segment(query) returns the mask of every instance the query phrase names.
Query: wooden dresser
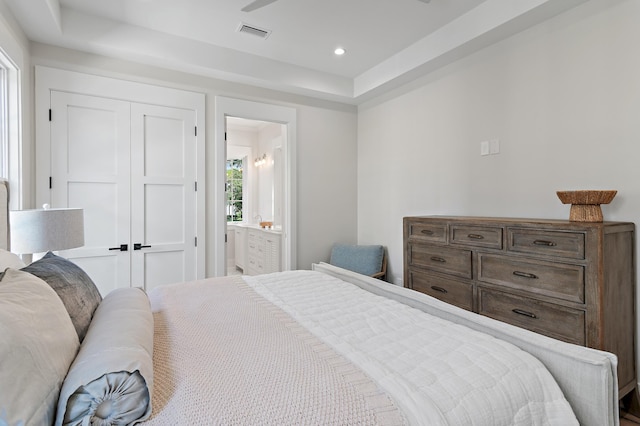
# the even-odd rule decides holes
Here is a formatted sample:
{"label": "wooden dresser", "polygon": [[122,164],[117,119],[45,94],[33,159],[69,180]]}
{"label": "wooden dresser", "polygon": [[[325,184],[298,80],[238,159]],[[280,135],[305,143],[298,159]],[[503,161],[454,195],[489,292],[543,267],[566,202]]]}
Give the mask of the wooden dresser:
{"label": "wooden dresser", "polygon": [[636,386],[635,351],[635,227],[633,223],[614,222],[588,223],[551,220],[433,216],[435,217],[404,217],[404,285],[465,309],[561,340],[611,352],[617,355],[620,397],[630,393]]}

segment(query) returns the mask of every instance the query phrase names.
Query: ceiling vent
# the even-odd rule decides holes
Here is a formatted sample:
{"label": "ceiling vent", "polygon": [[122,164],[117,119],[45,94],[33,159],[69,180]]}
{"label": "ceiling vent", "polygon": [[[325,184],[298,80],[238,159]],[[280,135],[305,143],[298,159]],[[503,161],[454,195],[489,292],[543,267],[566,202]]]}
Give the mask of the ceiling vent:
{"label": "ceiling vent", "polygon": [[243,23],[241,23],[237,31],[241,33],[248,34],[259,37],[266,40],[272,31],[263,29],[250,25]]}

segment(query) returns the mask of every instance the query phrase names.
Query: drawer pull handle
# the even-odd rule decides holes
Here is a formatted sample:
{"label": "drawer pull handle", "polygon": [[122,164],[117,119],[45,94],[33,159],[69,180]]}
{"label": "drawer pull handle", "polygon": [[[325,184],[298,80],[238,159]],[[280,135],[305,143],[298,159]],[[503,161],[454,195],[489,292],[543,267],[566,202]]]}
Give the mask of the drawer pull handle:
{"label": "drawer pull handle", "polygon": [[435,233],[431,230],[428,230],[425,229],[421,230],[421,233],[427,235],[432,235]]}
{"label": "drawer pull handle", "polygon": [[446,260],[443,258],[435,256],[431,256],[433,257],[429,258],[433,261],[442,263],[446,263]]}
{"label": "drawer pull handle", "polygon": [[534,274],[518,271],[514,271],[513,274],[513,275],[525,278],[536,279],[539,277]]}
{"label": "drawer pull handle", "polygon": [[479,234],[468,234],[467,238],[472,239],[480,240],[484,239],[484,236]]}
{"label": "drawer pull handle", "polygon": [[437,286],[431,286],[431,290],[432,289],[436,291],[440,292],[444,294],[448,293],[449,292],[445,289],[441,287]]}
{"label": "drawer pull handle", "polygon": [[533,243],[534,245],[545,246],[549,246],[549,247],[557,245],[554,242],[545,240],[534,240]]}
{"label": "drawer pull handle", "polygon": [[535,319],[538,317],[533,313],[519,309],[515,308],[516,309],[512,309],[512,312],[516,313],[516,314],[524,316]]}

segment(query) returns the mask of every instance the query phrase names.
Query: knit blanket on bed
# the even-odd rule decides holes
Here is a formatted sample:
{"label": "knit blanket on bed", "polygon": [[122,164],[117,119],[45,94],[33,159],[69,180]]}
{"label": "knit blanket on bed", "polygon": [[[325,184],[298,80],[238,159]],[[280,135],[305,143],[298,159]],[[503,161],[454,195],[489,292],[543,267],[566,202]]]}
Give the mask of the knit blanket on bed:
{"label": "knit blanket on bed", "polygon": [[510,343],[435,316],[388,298],[379,296],[354,285],[322,273],[309,271],[291,271],[246,277],[245,281],[258,293],[290,315],[300,324],[347,359],[359,366],[391,396],[411,425],[446,426],[578,426],[578,422],[555,380],[540,361]]}
{"label": "knit blanket on bed", "polygon": [[407,423],[396,405],[367,375],[297,323],[286,313],[259,295],[238,276],[155,288],[150,294],[155,326],[153,359],[154,373],[153,413],[145,425],[369,425],[398,425]]}

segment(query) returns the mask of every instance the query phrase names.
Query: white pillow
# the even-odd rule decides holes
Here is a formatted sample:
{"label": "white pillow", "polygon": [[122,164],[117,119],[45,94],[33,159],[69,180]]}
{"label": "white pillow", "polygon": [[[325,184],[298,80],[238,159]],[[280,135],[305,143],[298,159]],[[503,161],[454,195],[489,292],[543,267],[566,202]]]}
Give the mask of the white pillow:
{"label": "white pillow", "polygon": [[4,271],[7,268],[20,269],[26,266],[22,260],[15,254],[0,248],[0,272]]}
{"label": "white pillow", "polygon": [[0,275],[0,345],[0,417],[10,425],[18,424],[51,425],[55,419],[57,401],[64,378],[79,348],[79,339],[71,320],[61,300],[52,288],[42,280],[26,272],[9,268]]}

